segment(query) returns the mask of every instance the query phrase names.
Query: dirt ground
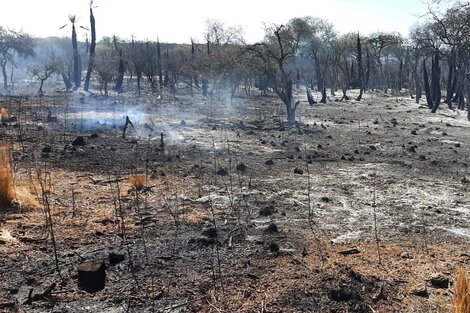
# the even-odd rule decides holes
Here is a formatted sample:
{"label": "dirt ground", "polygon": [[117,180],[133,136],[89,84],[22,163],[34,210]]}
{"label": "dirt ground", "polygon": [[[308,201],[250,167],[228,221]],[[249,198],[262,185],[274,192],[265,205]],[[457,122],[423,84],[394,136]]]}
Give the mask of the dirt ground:
{"label": "dirt ground", "polygon": [[[367,93],[364,101],[330,102],[311,107],[304,103],[298,113],[299,125],[291,128],[283,124],[284,109],[276,97],[259,95],[252,98],[235,98],[233,102],[199,97],[181,96],[171,102],[150,97],[112,96],[105,97],[76,94],[42,98],[2,98],[0,107],[6,107],[18,119],[1,124],[0,139],[12,142],[16,185],[25,185],[33,196],[45,194],[51,209],[60,273],[56,270],[53,245],[42,204],[36,208],[23,208],[19,204],[0,214],[0,311],[13,312],[451,312],[454,281],[460,267],[467,267],[470,257],[470,205],[469,186],[470,125],[465,113],[443,107],[435,114],[405,95]],[[106,288],[91,294],[77,288],[77,265],[87,260],[106,260]],[[147,182],[143,188],[135,188],[127,178],[145,174]],[[126,115],[135,127],[128,127],[126,138],[121,138]],[[120,262],[113,262],[116,255],[125,258]],[[438,273],[444,286],[434,279]],[[52,292],[43,292],[54,283]],[[72,145],[79,135],[83,140]],[[295,96],[304,99],[301,90]]]}

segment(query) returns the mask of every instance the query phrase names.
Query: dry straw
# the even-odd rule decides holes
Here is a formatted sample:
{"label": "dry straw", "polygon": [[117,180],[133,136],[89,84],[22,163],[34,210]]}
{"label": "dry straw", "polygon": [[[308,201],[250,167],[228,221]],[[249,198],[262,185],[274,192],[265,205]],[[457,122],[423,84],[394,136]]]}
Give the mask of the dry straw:
{"label": "dry straw", "polygon": [[15,197],[14,183],[13,179],[13,175],[11,163],[11,159],[9,146],[5,144],[0,144],[0,210],[4,210],[6,207],[10,206],[12,202]]}
{"label": "dry straw", "polygon": [[128,181],[136,190],[140,190],[144,188],[146,184],[146,175],[142,174],[140,175],[133,175],[129,176]]}
{"label": "dry straw", "polygon": [[470,280],[465,269],[461,268],[455,286],[454,308],[453,313],[470,313]]}

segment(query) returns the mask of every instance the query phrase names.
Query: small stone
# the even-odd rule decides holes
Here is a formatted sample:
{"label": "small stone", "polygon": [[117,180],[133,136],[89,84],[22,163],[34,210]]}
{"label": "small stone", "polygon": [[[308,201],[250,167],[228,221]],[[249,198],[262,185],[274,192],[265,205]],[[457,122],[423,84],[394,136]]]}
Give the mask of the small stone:
{"label": "small stone", "polygon": [[413,259],[413,258],[410,254],[409,252],[405,252],[401,253],[400,257],[403,259]]}
{"label": "small stone", "polygon": [[430,281],[432,285],[433,286],[437,288],[448,288],[449,286],[449,281],[450,281],[449,277],[442,273],[437,273],[431,277]]}
{"label": "small stone", "polygon": [[227,176],[228,174],[228,172],[226,168],[224,168],[220,167],[217,171],[217,173],[216,171],[217,175],[223,176]]}
{"label": "small stone", "polygon": [[202,236],[203,235],[209,238],[216,238],[218,236],[217,231],[218,230],[214,227],[211,227],[207,229],[202,232]]}
{"label": "small stone", "polygon": [[244,163],[239,163],[241,164],[238,164],[236,168],[238,170],[236,171],[245,172],[247,168]]}
{"label": "small stone", "polygon": [[274,165],[274,161],[271,159],[270,159],[266,161],[265,164],[266,165],[270,166],[273,165]]}
{"label": "small stone", "polygon": [[275,223],[271,223],[265,230],[266,233],[276,233],[278,232],[278,228],[276,224]]}
{"label": "small stone", "polygon": [[125,255],[120,253],[110,252],[108,256],[109,263],[112,265],[115,265],[120,263],[125,260]]}
{"label": "small stone", "polygon": [[82,136],[79,136],[72,142],[72,146],[85,146],[85,141],[83,137]]}
{"label": "small stone", "polygon": [[295,175],[296,174],[302,175],[303,174],[303,170],[300,168],[295,168],[294,171]]}
{"label": "small stone", "polygon": [[106,273],[106,269],[104,261],[89,261],[79,264],[78,269],[78,287],[83,290],[87,292],[92,293],[97,292],[105,288]]}
{"label": "small stone", "polygon": [[411,291],[411,294],[417,296],[427,298],[429,298],[429,293],[426,288],[427,287],[418,287]]}
{"label": "small stone", "polygon": [[280,250],[280,248],[278,244],[274,242],[272,242],[271,244],[270,242],[269,249],[272,253],[273,253],[277,254]]}
{"label": "small stone", "polygon": [[43,153],[50,153],[52,152],[52,148],[49,146],[47,145],[43,147],[42,152]]}
{"label": "small stone", "polygon": [[269,216],[273,214],[273,207],[269,206],[267,207],[261,208],[259,212],[259,215],[262,216]]}

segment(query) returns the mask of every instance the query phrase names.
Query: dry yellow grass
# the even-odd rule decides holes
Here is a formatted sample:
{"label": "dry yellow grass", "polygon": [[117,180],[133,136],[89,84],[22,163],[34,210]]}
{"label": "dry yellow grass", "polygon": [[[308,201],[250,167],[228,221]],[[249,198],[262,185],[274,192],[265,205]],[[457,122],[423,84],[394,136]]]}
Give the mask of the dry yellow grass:
{"label": "dry yellow grass", "polygon": [[5,108],[0,108],[0,118],[2,118],[8,115],[8,110]]}
{"label": "dry yellow grass", "polygon": [[455,286],[454,308],[453,313],[470,313],[470,280],[465,269],[461,268]]}
{"label": "dry yellow grass", "polygon": [[40,208],[40,204],[37,197],[32,190],[35,190],[28,186],[20,184],[18,185],[14,187],[15,193],[15,199],[21,207],[30,208]]}
{"label": "dry yellow grass", "polygon": [[13,178],[13,174],[11,164],[10,150],[7,144],[0,144],[0,210],[2,210],[9,206],[12,202],[15,196],[14,183]]}
{"label": "dry yellow grass", "polygon": [[133,175],[129,176],[128,181],[135,189],[140,190],[144,188],[146,184],[146,175],[142,174],[137,174],[139,175]]}

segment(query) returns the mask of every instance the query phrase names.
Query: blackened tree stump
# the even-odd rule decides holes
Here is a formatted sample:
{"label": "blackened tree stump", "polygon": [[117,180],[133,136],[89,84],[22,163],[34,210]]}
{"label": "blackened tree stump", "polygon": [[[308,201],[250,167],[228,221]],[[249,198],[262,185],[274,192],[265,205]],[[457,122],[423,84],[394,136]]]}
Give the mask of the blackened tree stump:
{"label": "blackened tree stump", "polygon": [[105,263],[102,261],[89,261],[79,264],[78,269],[78,287],[83,290],[87,292],[92,293],[97,292],[105,288],[106,272]]}

